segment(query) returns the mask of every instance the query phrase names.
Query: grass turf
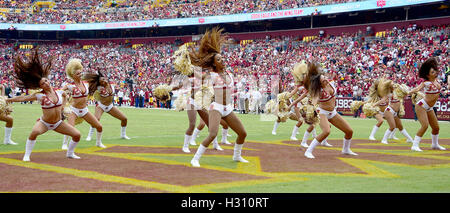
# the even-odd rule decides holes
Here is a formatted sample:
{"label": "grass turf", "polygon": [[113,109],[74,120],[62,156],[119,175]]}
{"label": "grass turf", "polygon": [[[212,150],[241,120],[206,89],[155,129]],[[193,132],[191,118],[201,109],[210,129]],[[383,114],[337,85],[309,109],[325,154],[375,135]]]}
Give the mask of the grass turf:
{"label": "grass turf", "polygon": [[[256,184],[245,186],[241,185],[220,188],[216,188],[213,192],[358,192],[450,192],[450,170],[448,166],[432,169],[426,169],[380,164],[379,168],[399,176],[401,178],[388,178],[346,177],[325,175],[321,176],[300,175],[309,179],[306,181],[292,181]],[[140,109],[123,107],[119,109],[128,117],[127,134],[132,140],[120,140],[120,121],[107,114],[103,115],[101,121],[104,130],[103,139],[103,144],[138,145],[172,146],[181,148],[188,125],[186,112],[178,112],[170,110],[150,109]],[[10,146],[0,145],[0,153],[11,152],[24,152],[26,140],[36,120],[42,113],[38,104],[20,104],[16,103],[12,115],[14,119],[14,127],[12,135],[12,140],[20,144],[16,146]],[[265,142],[284,140],[289,140],[295,121],[288,121],[280,125],[275,136],[271,134],[274,121],[263,121],[259,115],[249,114],[237,114],[243,123],[248,134],[247,140]],[[354,131],[354,139],[367,139],[376,121],[375,119],[362,119],[350,117],[344,117],[350,124]],[[50,131],[38,137],[36,146],[33,151],[49,149],[60,149],[63,136],[53,131]],[[84,141],[89,129],[88,123],[84,122],[76,127],[82,132],[82,139],[77,149],[95,146],[95,134],[90,142]],[[402,120],[404,127],[413,138],[420,124],[413,120]],[[234,169],[236,164],[217,158],[210,157],[211,165],[216,166],[223,164],[224,168]],[[440,122],[440,138],[450,138],[450,122]],[[383,136],[384,132],[389,127],[386,121],[374,136],[380,141]],[[343,139],[343,133],[333,127],[329,139]],[[207,127],[198,135],[197,144],[207,135]],[[307,126],[303,125],[300,129],[297,138],[301,139]],[[185,157],[176,157],[171,160],[177,161],[190,160]],[[228,138],[230,142],[234,142],[236,134],[230,130],[232,136]],[[429,128],[423,138],[431,138]],[[404,140],[404,136],[397,132],[397,137]],[[94,112],[94,107],[89,107],[90,112]],[[3,140],[3,132],[0,137]],[[196,148],[191,149],[194,153]]]}

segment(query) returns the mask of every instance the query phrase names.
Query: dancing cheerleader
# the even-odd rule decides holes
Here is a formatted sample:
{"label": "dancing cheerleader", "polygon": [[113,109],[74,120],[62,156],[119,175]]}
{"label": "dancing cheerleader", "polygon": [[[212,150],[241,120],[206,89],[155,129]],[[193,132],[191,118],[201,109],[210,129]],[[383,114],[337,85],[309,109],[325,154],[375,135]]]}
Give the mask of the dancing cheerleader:
{"label": "dancing cheerleader", "polygon": [[5,88],[4,86],[0,84],[0,121],[6,121],[5,128],[4,145],[16,145],[18,144],[11,140],[11,136],[13,127],[13,117],[9,115],[12,111],[12,106],[9,104],[7,104],[7,98],[5,95]]}
{"label": "dancing cheerleader", "polygon": [[[304,62],[295,64],[294,68],[292,71],[292,75],[294,78],[296,86],[292,92],[290,93],[289,97],[293,97],[295,95],[299,97],[290,104],[289,109],[293,107],[295,113],[298,120],[297,124],[295,125],[291,136],[291,140],[297,140],[296,136],[298,129],[302,124],[302,119],[307,115],[299,112],[302,107],[303,109],[302,100],[307,97],[308,93],[307,89],[304,88],[303,82],[308,71],[308,65]],[[313,139],[317,136],[314,124],[310,123],[307,129],[304,134],[301,144],[302,147],[308,148],[307,140],[312,132]],[[331,145],[327,143],[327,137],[321,143],[322,146],[330,147]],[[313,104],[312,103],[309,98],[307,98],[305,103]]]}
{"label": "dancing cheerleader", "polygon": [[[102,126],[95,116],[89,112],[87,105],[88,101],[89,89],[89,84],[81,81],[82,79],[82,75],[83,67],[80,59],[70,59],[66,67],[66,73],[69,78],[73,80],[73,83],[69,84],[66,84],[63,88],[64,91],[69,91],[72,98],[72,102],[70,107],[72,112],[68,117],[68,121],[70,125],[75,126],[75,119],[80,118],[84,120],[97,130],[97,135],[96,146],[102,148],[107,148],[102,143],[101,139],[102,137]],[[63,150],[67,146],[63,142]]]}
{"label": "dancing cheerleader", "polygon": [[[89,73],[84,75],[83,79],[88,82],[89,86],[89,95],[93,95],[96,101],[97,101],[97,105],[95,109],[95,117],[99,122],[101,117],[104,112],[105,112],[118,119],[121,121],[121,138],[129,140],[130,139],[126,134],[127,118],[118,108],[113,105],[114,99],[115,90],[113,86],[109,83],[107,78],[103,74],[100,70],[97,74]],[[86,140],[89,141],[91,140],[91,137],[95,129],[91,126]]]}
{"label": "dancing cheerleader", "polygon": [[339,115],[336,110],[336,96],[337,91],[333,81],[328,80],[319,69],[318,65],[312,63],[308,65],[308,71],[304,81],[305,88],[307,88],[308,92],[312,99],[314,105],[318,100],[319,104],[318,111],[320,122],[319,120],[319,125],[323,132],[317,136],[311,143],[304,155],[308,158],[315,158],[312,153],[316,146],[324,140],[330,133],[330,123],[345,133],[342,152],[343,154],[354,155],[358,155],[351,151],[350,147],[353,131],[348,122]]}
{"label": "dancing cheerleader", "polygon": [[443,147],[438,144],[439,128],[439,124],[436,116],[433,110],[433,107],[436,103],[439,97],[440,93],[441,86],[437,79],[439,72],[437,59],[433,58],[429,58],[422,64],[419,70],[419,77],[425,80],[418,86],[410,91],[409,95],[417,93],[423,90],[425,94],[423,98],[415,102],[415,110],[419,121],[421,125],[421,127],[416,134],[412,144],[411,150],[416,151],[422,151],[419,146],[421,140],[429,125],[432,129],[431,133],[432,143],[431,148],[439,150],[447,150]]}
{"label": "dancing cheerleader", "polygon": [[200,167],[199,160],[209,145],[217,135],[219,125],[221,120],[224,119],[231,129],[237,133],[237,137],[234,149],[233,161],[248,163],[241,155],[242,148],[247,134],[243,125],[237,116],[234,114],[231,97],[231,93],[233,93],[234,85],[233,76],[225,70],[224,62],[221,53],[221,44],[225,41],[225,37],[221,35],[223,29],[214,28],[210,31],[207,31],[200,41],[200,45],[198,51],[192,49],[189,55],[193,65],[207,69],[211,69],[209,73],[211,78],[214,90],[214,99],[209,108],[209,117],[208,122],[209,134],[200,145],[196,153],[191,161],[191,165],[195,167]]}
{"label": "dancing cheerleader", "polygon": [[[205,125],[208,125],[209,115],[203,103],[210,103],[210,100],[213,94],[207,87],[207,74],[204,74],[192,66],[188,50],[186,45],[182,45],[174,54],[175,60],[174,64],[176,69],[184,75],[188,77],[188,89],[190,89],[190,98],[182,103],[186,103],[186,110],[188,115],[189,125],[186,131],[182,151],[190,154],[189,145],[196,145],[194,136],[193,135],[196,122],[196,115],[198,114],[201,120],[200,123],[204,122]],[[181,89],[185,86],[184,81],[180,81],[178,85],[169,88],[165,90],[161,90],[162,95],[159,95],[158,89],[156,93],[161,99],[165,99],[167,96],[165,91],[172,91]],[[224,150],[218,144],[216,136],[213,143],[213,148],[220,151]],[[220,121],[224,129],[228,129],[228,126],[225,121]],[[226,137],[222,137],[222,141],[227,141]]]}
{"label": "dancing cheerleader", "polygon": [[[400,118],[404,114],[404,110],[403,101],[402,101],[409,91],[407,90],[409,90],[406,85],[404,85],[394,84],[394,90],[393,94],[390,99],[388,108],[391,113],[392,113],[395,124],[395,128],[388,137],[388,139],[393,139],[398,140],[398,138],[396,138],[394,134],[398,130],[407,138],[406,143],[414,141],[408,133],[406,129],[404,129]],[[383,139],[382,143],[388,141]]]}
{"label": "dancing cheerleader", "polygon": [[38,101],[41,105],[43,114],[35,124],[26,142],[26,150],[22,161],[30,161],[30,156],[33,148],[36,142],[36,138],[49,130],[53,130],[64,135],[68,135],[72,138],[69,144],[66,156],[69,158],[80,159],[74,152],[74,150],[80,139],[80,133],[76,128],[62,121],[62,111],[68,96],[61,90],[56,91],[50,84],[48,77],[52,63],[51,59],[44,65],[39,58],[40,57],[36,49],[26,63],[19,57],[16,58],[14,66],[14,77],[16,81],[16,85],[21,88],[30,89],[42,89],[38,92],[25,96],[19,96],[6,100],[9,102]]}

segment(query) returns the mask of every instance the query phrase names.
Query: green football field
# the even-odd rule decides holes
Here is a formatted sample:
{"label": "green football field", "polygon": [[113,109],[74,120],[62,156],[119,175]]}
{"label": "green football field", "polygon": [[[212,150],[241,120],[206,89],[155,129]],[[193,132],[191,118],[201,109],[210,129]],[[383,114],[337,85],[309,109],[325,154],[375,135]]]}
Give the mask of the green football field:
{"label": "green football field", "polygon": [[[383,145],[379,142],[388,126],[386,121],[376,134],[377,141],[366,141],[376,121],[372,119],[344,117],[350,124],[354,131],[352,150],[359,154],[358,156],[344,156],[340,154],[342,143],[343,133],[333,127],[329,139],[333,147],[318,147],[315,152],[316,159],[307,159],[303,156],[304,150],[299,148],[300,142],[289,140],[295,121],[288,121],[280,125],[275,136],[271,134],[274,122],[253,114],[238,114],[248,133],[242,156],[248,157],[249,164],[236,163],[231,160],[233,146],[223,145],[225,152],[207,150],[201,160],[202,169],[190,167],[189,162],[197,148],[190,146],[191,154],[181,152],[185,132],[188,125],[186,112],[156,109],[118,108],[128,116],[127,134],[132,140],[120,140],[120,121],[105,113],[101,120],[103,127],[103,143],[108,147],[104,150],[95,147],[95,138],[89,142],[85,141],[89,127],[86,122],[76,126],[82,132],[82,138],[75,151],[83,158],[79,160],[66,160],[62,154],[50,159],[44,158],[44,154],[61,153],[62,136],[52,130],[38,137],[30,162],[21,162],[25,147],[26,140],[36,120],[42,113],[39,105],[14,103],[14,126],[11,139],[20,145],[0,145],[0,176],[13,176],[17,167],[23,174],[32,175],[38,171],[48,173],[49,178],[56,173],[68,178],[79,178],[107,182],[112,185],[94,188],[74,188],[54,180],[45,186],[35,185],[24,187],[16,179],[0,187],[0,192],[145,192],[216,192],[232,193],[295,192],[334,193],[338,192],[375,193],[450,192],[450,122],[440,122],[440,142],[448,151],[438,151],[429,149],[429,140],[421,145],[422,153],[412,152],[403,135],[397,132],[398,141],[390,141],[390,145]],[[86,165],[74,165],[80,162],[86,162],[95,157],[110,158],[112,170],[106,162],[100,165],[101,169]],[[413,120],[403,120],[403,125],[413,138],[420,124]],[[134,166],[136,171],[143,168],[154,169],[151,177],[144,174],[130,174]],[[198,135],[197,144],[207,135],[207,127]],[[303,124],[296,138],[301,139],[307,126]],[[121,165],[127,170],[126,175],[116,171]],[[237,135],[231,131],[229,141],[234,143]],[[176,178],[185,178],[186,174],[190,179],[185,184]],[[208,178],[213,179],[204,183],[194,178]],[[423,138],[430,139],[430,127]],[[3,142],[4,131],[2,127],[0,138]],[[196,175],[190,177],[187,173],[192,170]],[[159,179],[163,176],[171,177],[171,180]],[[94,107],[89,107],[90,112],[94,112]],[[146,167],[140,163],[150,163]],[[221,178],[214,179],[214,174]],[[176,170],[170,173],[169,168]]]}

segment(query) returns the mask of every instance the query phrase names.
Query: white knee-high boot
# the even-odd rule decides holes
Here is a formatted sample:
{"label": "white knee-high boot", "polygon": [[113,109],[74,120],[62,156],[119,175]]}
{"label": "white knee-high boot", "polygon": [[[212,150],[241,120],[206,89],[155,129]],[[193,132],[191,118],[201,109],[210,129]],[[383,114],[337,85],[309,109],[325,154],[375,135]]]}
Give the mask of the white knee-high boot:
{"label": "white knee-high boot", "polygon": [[385,133],[381,142],[381,143],[386,144],[388,144],[388,138],[391,134],[393,132],[389,130],[391,129],[387,129],[385,132]]}
{"label": "white knee-high boot", "polygon": [[379,127],[375,125],[373,128],[371,133],[369,137],[369,140],[376,140],[374,136],[375,136],[376,133],[379,128]]}
{"label": "white knee-high boot", "polygon": [[242,158],[241,154],[243,146],[243,144],[238,144],[236,143],[234,148],[234,152],[233,159],[234,161],[239,162],[248,163],[248,161],[243,158]]}
{"label": "white knee-high boot", "polygon": [[190,153],[189,146],[189,144],[191,140],[192,135],[189,135],[185,134],[184,142],[183,146],[182,151],[186,153]]}
{"label": "white knee-high boot", "polygon": [[80,159],[80,157],[76,155],[75,154],[74,152],[75,148],[78,144],[78,142],[75,142],[71,139],[69,143],[68,149],[67,152],[66,157],[74,159]]}
{"label": "white knee-high boot", "polygon": [[446,150],[445,148],[439,145],[438,140],[438,136],[439,136],[438,134],[434,135],[432,133],[431,137],[432,135],[432,144],[431,148],[433,149],[442,150]]}
{"label": "white knee-high boot", "polygon": [[126,139],[129,140],[130,139],[126,134],[126,126],[122,126],[121,129],[121,137],[122,139]]}
{"label": "white knee-high boot", "polygon": [[87,138],[86,137],[86,141],[91,141],[92,136],[94,132],[95,127],[94,129],[91,125],[90,127]]}
{"label": "white knee-high boot", "polygon": [[413,144],[411,148],[412,151],[417,151],[421,152],[422,151],[419,146],[421,139],[422,138],[416,135],[413,141]]}
{"label": "white knee-high boot", "polygon": [[36,140],[31,140],[27,139],[26,146],[25,155],[24,153],[23,161],[30,161],[30,156],[34,147],[34,146],[36,142]]}
{"label": "white knee-high boot", "polygon": [[191,161],[191,165],[194,167],[200,167],[199,161],[201,157],[204,153],[206,151],[207,147],[203,146],[203,144],[200,144],[196,152],[196,153]]}
{"label": "white knee-high boot", "polygon": [[351,139],[345,139],[344,137],[343,142],[343,147],[342,152],[343,154],[352,155],[359,155],[353,152],[352,151],[350,148],[351,143]]}
{"label": "white knee-high boot", "polygon": [[302,141],[300,145],[303,147],[307,148],[309,147],[307,143],[307,141],[309,137],[309,136],[311,133],[306,130],[303,137]]}
{"label": "white knee-high boot", "polygon": [[190,145],[194,145],[193,146],[197,145],[195,141],[198,136],[198,134],[199,134],[201,130],[200,130],[196,128],[195,128],[191,138]]}
{"label": "white knee-high boot", "polygon": [[230,145],[231,143],[227,140],[228,134],[228,129],[223,129],[222,127],[222,136],[221,143],[224,144]]}
{"label": "white knee-high boot", "polygon": [[296,137],[299,127],[298,128],[295,124],[293,129],[292,132],[290,139],[293,140],[298,140]]}
{"label": "white knee-high boot", "polygon": [[5,127],[5,131],[4,142],[5,145],[19,145],[11,140],[12,130],[14,128],[10,127],[12,128]]}
{"label": "white knee-high boot", "polygon": [[106,146],[102,144],[102,132],[98,132],[97,130],[97,135],[96,135],[97,137],[96,142],[96,146],[102,148],[106,148]]}
{"label": "white knee-high boot", "polygon": [[276,135],[276,132],[278,127],[280,123],[276,121],[273,128],[272,133],[272,135]]}
{"label": "white knee-high boot", "polygon": [[307,158],[311,158],[311,159],[315,158],[312,153],[313,152],[315,148],[319,143],[315,137],[304,154]]}
{"label": "white knee-high boot", "polygon": [[62,146],[62,150],[67,150],[68,148],[69,139],[70,137],[66,135],[64,135]]}

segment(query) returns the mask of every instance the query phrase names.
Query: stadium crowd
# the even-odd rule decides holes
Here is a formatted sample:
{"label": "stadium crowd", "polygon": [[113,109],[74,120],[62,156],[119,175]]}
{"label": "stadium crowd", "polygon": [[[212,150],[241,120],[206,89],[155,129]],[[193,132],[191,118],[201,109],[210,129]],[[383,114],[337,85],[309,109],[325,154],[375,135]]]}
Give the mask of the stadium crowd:
{"label": "stadium crowd", "polygon": [[81,0],[73,1],[65,0],[55,1],[55,5],[51,8],[38,8],[34,6],[31,0],[12,1],[8,0],[0,0],[0,8],[33,8],[33,13],[26,12],[16,13],[12,12],[4,13],[0,16],[0,22],[5,23],[47,24],[93,23],[100,22],[107,22],[130,21],[162,19],[179,18],[235,14],[257,12],[298,8],[341,3],[354,2],[361,0],[282,0],[276,1],[262,0],[209,0],[203,1],[195,0],[147,1],[143,0],[133,1],[101,1]]}
{"label": "stadium crowd", "polygon": [[[412,25],[403,29],[394,28],[382,38],[363,35],[366,33],[345,34],[334,36],[323,36],[309,42],[303,41],[301,37],[269,37],[244,43],[235,42],[226,46],[223,50],[223,55],[227,65],[227,69],[234,74],[239,94],[236,98],[248,98],[254,90],[258,90],[263,96],[262,106],[269,98],[269,92],[275,85],[270,79],[280,78],[282,92],[288,90],[293,86],[293,78],[290,71],[294,64],[302,60],[321,62],[324,71],[332,76],[336,73],[338,96],[360,98],[366,96],[372,81],[382,76],[386,76],[398,83],[402,83],[412,87],[421,82],[417,75],[418,68],[425,59],[431,56],[437,57],[439,61],[441,70],[439,77],[442,83],[442,98],[448,98],[448,91],[447,80],[450,73],[448,37],[450,30],[448,25],[421,29]],[[93,45],[89,48],[84,48],[79,45],[73,45],[54,43],[39,44],[40,51],[47,57],[54,56],[55,58],[50,79],[55,83],[54,87],[59,88],[67,79],[64,71],[67,61],[71,58],[79,58],[84,62],[85,71],[90,72],[100,70],[106,72],[111,82],[116,82],[117,100],[121,98],[129,105],[140,107],[154,106],[156,102],[152,96],[152,91],[158,84],[171,82],[178,73],[174,70],[171,57],[179,44],[175,42],[163,43],[154,42],[132,47],[131,44],[120,44],[110,43],[106,45]],[[20,49],[18,44],[1,43],[0,48],[0,59],[1,81],[14,91],[21,92],[14,88],[12,78],[14,55],[30,54],[30,50]]]}

